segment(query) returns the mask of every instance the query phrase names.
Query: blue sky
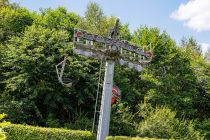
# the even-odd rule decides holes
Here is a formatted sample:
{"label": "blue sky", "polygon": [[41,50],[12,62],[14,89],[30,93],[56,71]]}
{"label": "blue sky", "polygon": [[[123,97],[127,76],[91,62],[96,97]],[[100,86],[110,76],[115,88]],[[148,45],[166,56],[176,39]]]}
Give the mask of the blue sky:
{"label": "blue sky", "polygon": [[[105,15],[112,15],[120,18],[123,23],[129,23],[129,27],[132,32],[141,25],[145,25],[153,27],[157,27],[161,29],[161,31],[166,30],[173,39],[179,43],[183,36],[188,37],[192,36],[202,45],[204,49],[208,48],[210,43],[209,35],[210,31],[210,26],[205,27],[210,24],[210,0],[157,0],[97,0],[12,0],[10,1],[18,3],[22,6],[27,8],[32,11],[39,11],[39,7],[46,8],[55,8],[59,6],[64,6],[69,10],[77,13],[83,17],[87,4],[90,2],[96,2],[100,5],[103,10]],[[206,12],[208,14],[202,14]]]}

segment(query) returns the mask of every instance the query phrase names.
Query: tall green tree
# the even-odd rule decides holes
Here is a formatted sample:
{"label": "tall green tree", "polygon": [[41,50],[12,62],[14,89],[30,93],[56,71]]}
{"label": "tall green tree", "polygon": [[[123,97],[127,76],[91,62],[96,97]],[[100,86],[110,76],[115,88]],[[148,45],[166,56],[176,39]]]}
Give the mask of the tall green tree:
{"label": "tall green tree", "polygon": [[16,8],[20,6],[16,3],[11,3],[10,0],[0,0],[0,7],[8,6],[9,7]]}
{"label": "tall green tree", "polygon": [[[207,87],[208,83],[202,84],[200,82],[202,77],[194,68],[195,65],[192,58],[188,52],[181,48],[176,46],[176,44],[170,37],[166,32],[161,33],[158,28],[150,28],[142,26],[135,31],[132,37],[131,41],[141,46],[145,46],[144,49],[149,50],[150,44],[154,54],[153,59],[151,63],[142,73],[138,73],[127,69],[121,70],[121,67],[117,67],[115,75],[115,82],[119,85],[123,92],[123,97],[131,106],[131,110],[135,111],[136,105],[146,100],[154,106],[159,105],[167,105],[173,109],[177,111],[177,116],[184,116],[189,119],[207,117],[208,112],[205,108],[209,108],[208,100],[209,100]],[[204,70],[207,65],[205,66],[199,54],[197,53],[198,57],[203,64],[204,65],[200,65],[201,70]],[[202,105],[202,113],[198,111]],[[208,81],[206,76],[203,81]],[[205,100],[201,100],[201,98],[205,98]]]}
{"label": "tall green tree", "polygon": [[209,47],[205,55],[205,59],[209,62],[210,62],[210,49]]}
{"label": "tall green tree", "polygon": [[87,10],[85,11],[85,15],[78,24],[77,26],[82,29],[87,30],[95,34],[103,35],[104,36],[108,36],[109,32],[109,31],[114,25],[116,17],[109,17],[105,16],[102,10],[98,4],[96,3],[89,3],[87,7]]}
{"label": "tall green tree", "polygon": [[32,15],[27,9],[18,7],[16,8],[6,5],[0,7],[0,31],[1,29],[0,36],[0,41],[2,42],[7,40],[11,36],[15,35],[19,35],[20,36],[22,31],[24,31],[25,27],[32,25],[33,20],[33,16]]}
{"label": "tall green tree", "polygon": [[[10,120],[17,123],[24,123],[57,126],[66,122],[70,122],[76,119],[77,115],[80,111],[88,115],[93,114],[93,103],[97,80],[95,73],[99,71],[97,69],[98,63],[94,60],[88,60],[78,56],[75,56],[72,51],[72,44],[69,42],[72,37],[72,32],[75,25],[79,19],[75,14],[71,14],[65,13],[65,9],[59,8],[56,10],[47,10],[43,17],[37,17],[32,26],[27,28],[22,37],[13,37],[6,46],[7,48],[5,59],[3,63],[4,68],[8,70],[3,75],[7,78],[4,81],[6,87],[3,95],[4,99],[1,105],[1,110],[7,113]],[[66,88],[58,83],[57,77],[55,69],[55,65],[61,61],[66,53],[69,55],[65,71],[67,77],[74,80],[72,88]],[[53,15],[59,18],[63,16],[63,20],[60,22],[53,22]],[[40,19],[46,19],[41,23],[36,23]],[[68,30],[62,29],[63,24]],[[67,19],[64,19],[66,15]]]}
{"label": "tall green tree", "polygon": [[192,38],[187,39],[183,39],[181,43],[182,49],[183,52],[190,61],[190,66],[196,77],[196,81],[194,81],[194,86],[197,91],[197,96],[195,96],[193,103],[195,107],[199,107],[199,111],[195,114],[200,117],[197,118],[208,118],[209,114],[207,112],[209,111],[205,110],[210,107],[209,104],[209,99],[210,101],[209,94],[209,63],[206,61],[201,53],[201,49],[196,40],[191,37]]}
{"label": "tall green tree", "polygon": [[5,51],[6,49],[4,45],[8,40],[11,36],[17,35],[20,36],[25,29],[25,27],[31,25],[33,20],[32,15],[28,10],[20,7],[16,4],[15,3],[11,3],[7,0],[1,0],[0,3],[0,66],[0,93],[2,93],[4,89],[4,84],[1,82],[4,80],[4,76],[2,75],[3,71],[5,71],[7,70],[2,67],[2,62],[6,59],[4,58],[5,54]]}
{"label": "tall green tree", "polygon": [[67,41],[72,41],[73,37],[73,31],[76,24],[80,21],[80,17],[75,13],[71,12],[69,12],[63,7],[59,7],[56,9],[43,9],[41,10],[41,14],[36,16],[36,17],[33,24],[38,25],[52,29],[60,30],[64,30],[68,32],[69,34],[69,40]]}
{"label": "tall green tree", "polygon": [[[54,118],[64,121],[69,121],[74,118],[75,113],[78,111],[88,111],[92,107],[91,100],[93,100],[92,92],[95,88],[93,82],[95,78],[91,78],[92,67],[87,64],[82,63],[83,58],[79,58],[72,54],[72,46],[64,43],[69,39],[68,32],[48,29],[41,26],[37,26],[33,25],[27,29],[22,37],[13,37],[7,46],[6,59],[4,62],[3,66],[9,70],[3,74],[7,77],[5,81],[6,87],[4,93],[5,98],[8,102],[7,108],[4,108],[7,103],[5,100],[1,107],[2,111],[7,111],[8,116],[12,122],[21,123],[32,123],[44,125],[47,119]],[[67,50],[70,56],[68,59],[69,64],[66,68],[67,73],[75,82],[73,88],[66,88],[58,83],[57,77],[55,69],[55,65],[63,59],[63,56]]]}
{"label": "tall green tree", "polygon": [[[95,3],[90,3],[87,7],[84,17],[80,17],[75,13],[69,12],[64,8],[60,7],[56,9],[47,9],[43,10],[39,13],[31,13],[27,10],[20,7],[9,7],[6,0],[0,10],[1,18],[0,27],[3,29],[0,48],[0,76],[1,84],[0,112],[8,113],[8,119],[13,122],[43,125],[52,127],[67,126],[71,128],[79,129],[82,124],[85,124],[82,128],[89,129],[94,110],[94,106],[98,79],[100,62],[91,58],[87,58],[73,54],[72,48],[73,28],[80,28],[99,35],[108,36],[110,30],[115,23],[116,17],[110,17],[105,15],[99,5]],[[198,119],[206,121],[210,115],[209,111],[210,105],[210,77],[210,67],[209,62],[205,61],[201,55],[199,46],[193,38],[188,39],[182,41],[181,47],[178,47],[175,42],[166,32],[162,32],[157,28],[141,26],[135,30],[133,34],[130,33],[128,24],[120,23],[118,37],[123,40],[127,40],[139,46],[144,46],[145,50],[150,50],[150,45],[154,55],[151,63],[140,73],[122,66],[115,65],[114,83],[122,90],[122,98],[112,109],[112,122],[111,126],[112,134],[135,135],[136,131],[132,131],[133,128],[138,128],[138,124],[142,124],[151,119],[146,118],[144,114],[138,115],[142,108],[155,114],[154,108],[158,105],[166,105],[174,112],[176,112],[176,116],[173,116],[173,120],[178,120],[175,118]],[[58,83],[57,77],[55,69],[55,65],[62,61],[65,54],[68,54],[67,62],[65,70],[65,76],[74,82],[71,88],[64,87]],[[120,106],[124,103],[128,104],[125,110],[117,112],[116,106]],[[144,106],[146,101],[150,106]]]}
{"label": "tall green tree", "polygon": [[202,55],[201,46],[199,45],[198,44],[194,38],[192,37],[188,38],[187,40],[187,38],[183,38],[181,41],[181,47],[183,47],[183,48],[189,56],[194,57],[196,55],[200,56]]}

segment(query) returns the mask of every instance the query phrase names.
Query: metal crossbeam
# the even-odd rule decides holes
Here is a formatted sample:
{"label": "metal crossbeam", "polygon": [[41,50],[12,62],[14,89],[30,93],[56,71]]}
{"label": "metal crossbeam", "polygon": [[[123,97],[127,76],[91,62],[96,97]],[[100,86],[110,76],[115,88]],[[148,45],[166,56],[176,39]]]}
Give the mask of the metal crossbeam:
{"label": "metal crossbeam", "polygon": [[[119,64],[123,66],[127,66],[132,69],[134,69],[138,71],[142,71],[144,66],[151,62],[152,56],[152,55],[151,51],[145,52],[144,49],[143,49],[136,45],[132,45],[126,41],[122,41],[117,39],[113,39],[109,37],[104,37],[99,35],[95,35],[83,30],[75,29],[74,34],[74,52],[77,54],[98,59],[104,58],[108,60],[112,60]],[[95,43],[101,43],[101,45],[97,44],[95,46]]]}
{"label": "metal crossbeam", "polygon": [[[122,40],[114,39],[107,37],[105,37],[98,35],[91,34],[86,31],[77,29],[75,29],[74,34],[74,42],[75,46],[80,45],[84,43],[84,39],[85,41],[89,41],[101,43],[105,44],[106,48],[100,48],[105,50],[110,49],[109,46],[113,46],[117,48],[114,48],[119,51],[122,49],[127,51],[135,53],[139,55],[145,56],[145,57],[149,58],[152,56],[146,52],[141,48],[139,46],[130,44],[128,41]],[[88,46],[88,48],[93,48],[98,49],[95,46],[91,45]],[[85,43],[84,45],[86,45]]]}

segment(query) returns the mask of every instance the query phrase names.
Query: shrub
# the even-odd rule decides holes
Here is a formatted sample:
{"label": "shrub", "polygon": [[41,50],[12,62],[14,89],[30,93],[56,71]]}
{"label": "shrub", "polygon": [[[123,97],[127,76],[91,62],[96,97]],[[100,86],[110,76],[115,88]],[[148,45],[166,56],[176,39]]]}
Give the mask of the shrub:
{"label": "shrub", "polygon": [[169,108],[165,107],[156,107],[156,109],[151,110],[148,114],[144,119],[142,122],[140,122],[138,130],[139,132],[138,136],[143,136],[161,138],[170,139],[168,138],[179,139],[202,139],[201,134],[197,131],[194,129],[194,125],[191,121],[181,120],[175,118],[176,114],[176,112],[170,110]]}
{"label": "shrub", "polygon": [[116,136],[112,137],[114,136],[110,136],[105,139],[107,140],[163,140],[163,139],[149,138],[133,137],[120,136]]}
{"label": "shrub", "polygon": [[50,128],[37,127],[25,125],[20,125],[12,124],[7,127],[6,127],[3,129],[7,132],[7,136],[8,140],[95,140],[95,136],[90,132],[89,131],[71,130],[64,129]]}
{"label": "shrub", "polygon": [[210,118],[206,119],[202,121],[197,121],[197,126],[199,131],[204,135],[204,139],[205,139],[209,140],[210,138]]}
{"label": "shrub", "polygon": [[[6,139],[5,134],[2,130],[2,128],[9,124],[8,122],[3,121],[1,122],[0,123],[0,140],[5,140]],[[0,121],[7,115],[4,114],[0,114]]]}
{"label": "shrub", "polygon": [[80,113],[78,114],[77,114],[75,118],[72,122],[66,123],[64,125],[65,128],[76,130],[91,130],[92,128],[92,120],[88,118],[85,114]]}
{"label": "shrub", "polygon": [[110,126],[110,135],[115,136],[136,136],[136,129],[134,129],[136,126],[136,124],[134,120],[133,121],[133,117],[134,115],[130,112],[128,107],[126,103],[122,103],[118,102],[112,106],[112,112]]}

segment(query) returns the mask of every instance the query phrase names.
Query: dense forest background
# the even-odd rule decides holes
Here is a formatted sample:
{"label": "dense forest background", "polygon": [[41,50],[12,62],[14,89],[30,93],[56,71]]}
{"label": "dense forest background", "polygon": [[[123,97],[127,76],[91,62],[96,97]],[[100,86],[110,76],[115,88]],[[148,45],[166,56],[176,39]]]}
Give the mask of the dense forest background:
{"label": "dense forest background", "polygon": [[[32,12],[16,4],[11,3],[7,0],[0,0],[0,112],[7,114],[7,120],[13,123],[35,125],[51,127],[62,127],[74,129],[84,129],[91,130],[92,126],[98,79],[100,60],[90,59],[73,54],[72,47],[73,32],[74,28],[80,28],[102,35],[107,36],[110,28],[114,25],[116,17],[106,16],[98,4],[94,3],[90,3],[87,7],[84,17],[80,17],[77,13],[67,11],[63,6],[56,9],[40,9],[40,12]],[[115,65],[114,84],[118,86],[122,92],[122,99],[112,106],[112,110],[110,132],[111,135],[120,135],[165,138],[202,139],[210,139],[210,64],[206,57],[210,54],[202,55],[200,47],[194,38],[184,38],[177,44],[166,31],[161,31],[155,27],[140,26],[133,32],[129,32],[129,25],[120,23],[119,39],[127,40],[140,46],[146,46],[151,44],[154,55],[151,64],[140,73],[119,65]],[[68,54],[65,76],[73,80],[73,86],[69,88],[63,86],[58,82],[55,65],[62,61],[65,54]]]}

